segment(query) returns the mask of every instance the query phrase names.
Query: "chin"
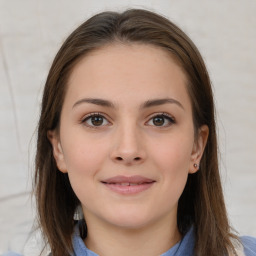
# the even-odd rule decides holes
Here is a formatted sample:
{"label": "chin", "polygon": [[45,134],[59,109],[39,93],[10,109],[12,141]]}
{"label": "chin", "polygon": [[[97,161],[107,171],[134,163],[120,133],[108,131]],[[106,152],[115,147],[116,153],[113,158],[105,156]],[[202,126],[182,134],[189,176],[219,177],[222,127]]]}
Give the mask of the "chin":
{"label": "chin", "polygon": [[151,218],[147,215],[143,215],[143,214],[137,212],[136,214],[132,213],[125,212],[125,213],[118,212],[118,216],[116,216],[116,215],[109,219],[109,222],[114,226],[126,229],[140,229],[145,227],[151,223],[152,221],[153,223],[153,218]]}

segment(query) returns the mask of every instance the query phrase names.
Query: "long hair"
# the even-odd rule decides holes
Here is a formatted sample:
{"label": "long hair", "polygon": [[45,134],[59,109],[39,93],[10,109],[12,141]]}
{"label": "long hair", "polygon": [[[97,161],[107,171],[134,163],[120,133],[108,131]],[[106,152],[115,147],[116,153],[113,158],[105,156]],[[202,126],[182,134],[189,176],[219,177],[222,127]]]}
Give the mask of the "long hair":
{"label": "long hair", "polygon": [[72,236],[74,225],[73,216],[79,201],[72,189],[67,175],[59,171],[53,156],[52,147],[47,137],[47,131],[59,128],[60,117],[68,79],[75,65],[91,51],[96,50],[108,44],[117,42],[128,43],[137,43],[153,45],[169,52],[176,60],[187,76],[187,90],[191,100],[195,132],[202,125],[207,125],[209,129],[209,135],[205,150],[201,160],[200,169],[197,173],[189,175],[185,188],[178,202],[178,217],[177,222],[180,233],[184,235],[190,227],[194,226],[196,238],[195,255],[200,256],[215,256],[226,255],[229,251],[234,249],[231,240],[236,237],[231,231],[227,216],[219,173],[214,104],[211,85],[207,70],[200,54],[196,47],[186,34],[174,24],[164,17],[150,11],[135,9],[131,9],[122,13],[112,12],[105,12],[95,15],[77,28],[66,40],[55,57],[48,75],[44,90],[41,109],[41,114],[38,127],[36,162],[36,169],[34,181],[34,186],[37,204],[39,226],[42,230],[54,256],[64,256],[72,252]]}

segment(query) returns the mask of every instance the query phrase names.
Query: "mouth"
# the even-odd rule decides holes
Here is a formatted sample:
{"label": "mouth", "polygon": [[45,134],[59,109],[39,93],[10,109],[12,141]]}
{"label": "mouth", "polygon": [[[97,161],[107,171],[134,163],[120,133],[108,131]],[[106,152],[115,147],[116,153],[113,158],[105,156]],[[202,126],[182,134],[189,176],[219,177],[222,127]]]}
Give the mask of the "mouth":
{"label": "mouth", "polygon": [[150,188],[157,181],[141,176],[129,176],[131,177],[123,176],[117,176],[101,181],[101,183],[107,187],[109,189],[117,193],[125,195],[136,194],[144,191]]}
{"label": "mouth", "polygon": [[144,184],[148,184],[152,182],[138,183],[111,183],[103,182],[101,183],[108,184],[116,185],[125,186],[136,186]]}

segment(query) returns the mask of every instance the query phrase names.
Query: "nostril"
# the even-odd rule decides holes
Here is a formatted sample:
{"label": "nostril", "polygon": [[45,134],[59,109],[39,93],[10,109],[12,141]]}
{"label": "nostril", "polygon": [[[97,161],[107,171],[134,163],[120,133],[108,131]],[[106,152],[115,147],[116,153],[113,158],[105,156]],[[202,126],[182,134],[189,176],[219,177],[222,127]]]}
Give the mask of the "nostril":
{"label": "nostril", "polygon": [[[121,161],[124,159],[121,157],[116,157],[116,160]],[[139,157],[135,157],[134,160],[137,161],[141,160],[141,158]]]}

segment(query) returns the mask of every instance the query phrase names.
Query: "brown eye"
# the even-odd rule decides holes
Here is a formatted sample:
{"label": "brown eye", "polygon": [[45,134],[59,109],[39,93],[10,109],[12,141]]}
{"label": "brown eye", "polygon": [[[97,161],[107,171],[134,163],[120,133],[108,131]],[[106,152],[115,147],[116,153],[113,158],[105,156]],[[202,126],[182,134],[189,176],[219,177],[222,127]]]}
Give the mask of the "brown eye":
{"label": "brown eye", "polygon": [[175,119],[170,116],[171,115],[165,114],[158,114],[151,118],[147,124],[152,126],[159,127],[166,127],[170,126],[175,123]]}
{"label": "brown eye", "polygon": [[81,122],[83,123],[87,126],[92,128],[97,127],[104,126],[109,124],[108,120],[102,115],[98,114],[90,114],[89,116],[85,117],[83,121]]}
{"label": "brown eye", "polygon": [[153,124],[156,126],[162,126],[165,122],[165,121],[164,117],[160,116],[156,116],[158,117],[154,117],[153,120]]}
{"label": "brown eye", "polygon": [[99,116],[95,116],[91,117],[91,123],[95,126],[99,126],[103,124],[103,117]]}

